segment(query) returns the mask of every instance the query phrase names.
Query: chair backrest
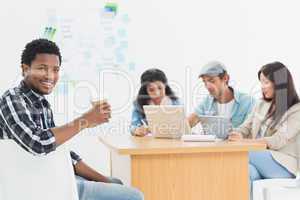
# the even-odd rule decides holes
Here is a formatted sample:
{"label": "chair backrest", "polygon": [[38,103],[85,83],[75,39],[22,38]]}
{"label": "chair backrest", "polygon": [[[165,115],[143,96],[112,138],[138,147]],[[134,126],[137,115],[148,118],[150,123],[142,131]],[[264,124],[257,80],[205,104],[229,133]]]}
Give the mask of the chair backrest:
{"label": "chair backrest", "polygon": [[16,200],[20,199],[33,200],[78,200],[78,196],[74,173],[69,152],[65,146],[58,147],[57,150],[45,156],[35,156],[27,152],[12,140],[0,140],[0,200]]}
{"label": "chair backrest", "polygon": [[[283,200],[289,200],[294,198],[290,198],[296,193],[300,194],[300,188],[298,188],[298,192],[296,187],[296,181],[295,179],[287,178],[286,179],[282,178],[280,179],[268,179],[258,180],[253,182],[253,200],[269,200],[272,195],[272,199],[282,199],[280,198],[275,198],[276,195],[270,194],[270,191],[278,193],[277,197],[278,197],[285,193],[287,197]],[[299,198],[295,198],[293,199],[298,199]],[[295,192],[291,192],[294,191],[295,189]],[[286,188],[291,188],[289,189]]]}

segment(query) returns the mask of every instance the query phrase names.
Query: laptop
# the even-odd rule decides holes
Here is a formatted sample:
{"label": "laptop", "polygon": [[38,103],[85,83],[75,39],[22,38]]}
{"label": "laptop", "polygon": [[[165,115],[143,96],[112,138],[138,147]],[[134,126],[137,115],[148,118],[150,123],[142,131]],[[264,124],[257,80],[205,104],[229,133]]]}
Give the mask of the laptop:
{"label": "laptop", "polygon": [[228,138],[229,133],[232,129],[231,119],[223,116],[213,116],[201,115],[197,117],[199,117],[204,134],[209,135],[216,135],[216,137],[223,140]]}
{"label": "laptop", "polygon": [[148,123],[148,127],[153,136],[157,138],[179,138],[184,134],[190,134],[191,130],[187,120],[185,116],[184,106],[182,105],[147,105],[143,106]]}

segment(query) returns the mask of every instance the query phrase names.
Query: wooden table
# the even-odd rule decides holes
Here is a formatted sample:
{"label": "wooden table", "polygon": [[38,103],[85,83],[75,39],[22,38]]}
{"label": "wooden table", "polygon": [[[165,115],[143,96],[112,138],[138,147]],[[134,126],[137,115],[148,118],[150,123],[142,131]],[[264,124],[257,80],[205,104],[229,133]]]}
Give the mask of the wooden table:
{"label": "wooden table", "polygon": [[247,200],[249,192],[248,183],[248,152],[251,151],[266,149],[264,145],[260,144],[233,142],[184,142],[180,140],[170,139],[158,139],[148,136],[143,138],[124,135],[108,135],[104,136],[100,136],[100,141],[106,145],[111,151],[111,175],[122,179],[125,183],[138,188],[145,194],[145,200]]}

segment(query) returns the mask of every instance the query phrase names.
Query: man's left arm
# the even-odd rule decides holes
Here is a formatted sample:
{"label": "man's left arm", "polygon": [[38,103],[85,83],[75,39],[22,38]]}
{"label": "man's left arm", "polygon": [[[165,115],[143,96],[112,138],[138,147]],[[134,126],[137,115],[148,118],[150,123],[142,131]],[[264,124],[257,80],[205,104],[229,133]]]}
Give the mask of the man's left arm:
{"label": "man's left arm", "polygon": [[101,182],[108,183],[110,182],[109,179],[95,170],[93,169],[81,160],[74,165],[75,173],[77,175],[90,181]]}

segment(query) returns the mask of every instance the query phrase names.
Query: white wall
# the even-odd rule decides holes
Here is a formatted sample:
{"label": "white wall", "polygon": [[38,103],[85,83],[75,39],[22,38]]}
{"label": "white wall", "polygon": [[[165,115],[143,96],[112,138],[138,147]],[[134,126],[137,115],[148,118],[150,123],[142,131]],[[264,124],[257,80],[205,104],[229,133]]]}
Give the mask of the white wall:
{"label": "white wall", "polygon": [[[183,1],[161,0],[130,0],[116,1],[119,5],[119,16],[128,15],[130,20],[125,26],[128,47],[125,54],[127,60],[123,63],[112,63],[118,66],[104,66],[110,69],[117,69],[124,75],[120,76],[110,73],[101,78],[98,70],[96,74],[94,69],[97,62],[104,57],[97,57],[97,53],[106,54],[110,49],[103,49],[101,45],[106,36],[103,32],[97,13],[106,1],[88,0],[25,1],[10,0],[1,4],[0,11],[0,19],[1,29],[0,46],[2,70],[0,81],[0,91],[2,92],[18,79],[20,72],[19,64],[21,51],[26,42],[41,35],[42,30],[49,22],[48,16],[50,11],[55,9],[57,16],[74,18],[73,38],[70,42],[73,48],[67,48],[62,37],[58,34],[55,39],[63,48],[62,54],[71,60],[63,64],[64,69],[70,74],[71,78],[81,83],[85,81],[90,85],[94,85],[96,95],[103,93],[110,101],[115,109],[131,103],[134,98],[139,85],[139,76],[145,68],[156,67],[164,70],[186,104],[187,113],[192,111],[198,101],[198,96],[204,92],[197,79],[197,74],[201,66],[211,60],[218,60],[224,62],[227,66],[231,76],[232,84],[244,91],[256,95],[259,90],[257,78],[257,71],[262,65],[275,60],[281,61],[287,65],[294,75],[296,86],[299,90],[300,73],[298,54],[300,43],[298,22],[300,17],[298,1],[288,0],[284,1],[270,0],[229,0],[225,1],[215,0],[187,0]],[[93,166],[105,173],[109,173],[107,150],[99,144],[94,135],[100,132],[121,132],[130,120],[130,114],[131,106],[123,108],[122,112],[115,112],[111,123],[103,128],[119,127],[115,130],[107,129],[103,131],[95,130],[74,139],[73,144]],[[60,96],[58,101],[53,95],[49,100],[55,104],[55,113],[59,124],[68,121],[88,108],[91,89],[83,88],[71,91],[67,96]],[[80,43],[80,37],[95,44],[95,49],[89,49],[92,53],[91,63],[78,58],[84,53],[81,46],[75,44]],[[136,70],[129,70],[128,62],[135,62]],[[112,29],[117,30],[121,23],[115,23]]]}

